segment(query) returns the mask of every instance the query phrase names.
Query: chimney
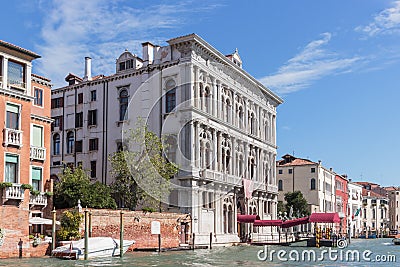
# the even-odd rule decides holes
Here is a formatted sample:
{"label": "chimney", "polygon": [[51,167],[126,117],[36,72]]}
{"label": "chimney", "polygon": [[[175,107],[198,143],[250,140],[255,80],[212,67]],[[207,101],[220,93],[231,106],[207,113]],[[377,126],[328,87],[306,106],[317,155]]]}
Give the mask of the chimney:
{"label": "chimney", "polygon": [[154,59],[154,45],[149,42],[144,42],[146,43],[142,43],[143,53],[142,57],[143,59],[143,65],[146,66],[152,64]]}
{"label": "chimney", "polygon": [[92,80],[91,69],[91,58],[89,57],[85,57],[85,72],[84,79],[82,80],[86,81],[90,81]]}

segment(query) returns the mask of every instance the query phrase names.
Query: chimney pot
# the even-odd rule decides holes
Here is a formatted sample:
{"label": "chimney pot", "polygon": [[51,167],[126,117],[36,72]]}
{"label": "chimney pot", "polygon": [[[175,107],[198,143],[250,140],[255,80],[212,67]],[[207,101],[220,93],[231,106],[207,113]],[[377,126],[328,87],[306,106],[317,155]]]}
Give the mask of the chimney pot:
{"label": "chimney pot", "polygon": [[92,80],[91,69],[91,58],[89,57],[85,57],[85,70],[84,81],[90,81]]}

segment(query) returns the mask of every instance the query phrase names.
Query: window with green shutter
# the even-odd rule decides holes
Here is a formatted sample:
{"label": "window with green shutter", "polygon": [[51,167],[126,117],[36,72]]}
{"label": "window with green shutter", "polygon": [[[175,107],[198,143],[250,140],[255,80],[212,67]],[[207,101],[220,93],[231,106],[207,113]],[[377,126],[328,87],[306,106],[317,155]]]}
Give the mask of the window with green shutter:
{"label": "window with green shutter", "polygon": [[32,167],[31,171],[32,185],[34,190],[40,191],[41,187],[42,173],[42,168]]}
{"label": "window with green shutter", "polygon": [[32,145],[38,147],[43,147],[43,127],[39,126],[33,125],[33,129],[32,134],[33,134],[32,141]]}
{"label": "window with green shutter", "polygon": [[18,173],[18,156],[16,155],[6,154],[5,161],[5,182],[17,183]]}

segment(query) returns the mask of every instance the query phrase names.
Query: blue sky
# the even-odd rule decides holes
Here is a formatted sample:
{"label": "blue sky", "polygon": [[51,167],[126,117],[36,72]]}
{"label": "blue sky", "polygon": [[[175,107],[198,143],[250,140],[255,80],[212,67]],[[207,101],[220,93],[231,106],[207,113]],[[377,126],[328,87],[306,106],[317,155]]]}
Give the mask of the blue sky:
{"label": "blue sky", "polygon": [[288,153],[315,161],[321,160],[325,167],[331,167],[338,173],[347,173],[354,181],[367,180],[386,185],[400,185],[399,175],[397,171],[397,155],[400,150],[400,122],[398,109],[400,66],[400,1],[378,0],[316,0],[236,1],[228,0],[210,1],[117,1],[95,0],[87,1],[65,0],[1,1],[0,38],[38,53],[43,57],[34,63],[34,72],[51,78],[56,87],[63,84],[63,79],[70,71],[83,76],[84,57],[88,55],[92,57],[93,74],[113,74],[115,60],[125,48],[141,55],[141,42],[148,41],[163,45],[167,39],[195,32],[224,54],[232,53],[237,47],[243,61],[244,69],[282,97],[285,102],[278,109],[278,157]]}

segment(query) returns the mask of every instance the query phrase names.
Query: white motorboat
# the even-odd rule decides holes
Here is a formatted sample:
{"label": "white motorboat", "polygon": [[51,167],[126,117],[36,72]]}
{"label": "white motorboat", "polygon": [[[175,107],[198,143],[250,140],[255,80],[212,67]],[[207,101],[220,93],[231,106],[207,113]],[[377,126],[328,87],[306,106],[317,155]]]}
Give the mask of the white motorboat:
{"label": "white motorboat", "polygon": [[[88,239],[88,258],[105,257],[120,256],[120,240],[109,237],[92,237]],[[85,247],[85,241],[86,240],[82,239],[77,241],[73,241],[69,244],[58,247],[52,251],[52,256],[55,257],[65,259],[84,259]],[[123,254],[127,251],[131,245],[136,242],[132,240],[123,240]]]}

